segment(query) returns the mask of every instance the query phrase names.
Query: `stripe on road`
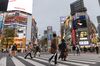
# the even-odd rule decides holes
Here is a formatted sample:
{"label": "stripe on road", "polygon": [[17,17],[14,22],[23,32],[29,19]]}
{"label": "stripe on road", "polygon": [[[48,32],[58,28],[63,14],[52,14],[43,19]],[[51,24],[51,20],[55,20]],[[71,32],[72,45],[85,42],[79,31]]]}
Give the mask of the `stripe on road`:
{"label": "stripe on road", "polygon": [[26,66],[16,58],[14,57],[10,58],[12,59],[15,65],[16,66]]}
{"label": "stripe on road", "polygon": [[[34,58],[34,59],[42,62],[49,63],[47,60],[43,60],[38,58]],[[69,66],[67,65],[66,65],[58,63],[57,66]],[[54,65],[54,62],[50,62],[50,64]]]}
{"label": "stripe on road", "polygon": [[70,60],[68,61],[76,62],[88,64],[96,64],[96,62],[91,62],[87,61],[77,60]]}
{"label": "stripe on road", "polygon": [[1,58],[0,62],[0,66],[6,66],[6,59],[8,58],[4,57],[2,58]]}
{"label": "stripe on road", "polygon": [[61,63],[65,63],[74,65],[79,66],[90,66],[87,64],[78,63],[66,61],[60,61]]}
{"label": "stripe on road", "polygon": [[42,64],[41,64],[37,62],[33,61],[29,59],[24,59],[23,57],[19,56],[18,57],[20,58],[36,66],[47,66]]}

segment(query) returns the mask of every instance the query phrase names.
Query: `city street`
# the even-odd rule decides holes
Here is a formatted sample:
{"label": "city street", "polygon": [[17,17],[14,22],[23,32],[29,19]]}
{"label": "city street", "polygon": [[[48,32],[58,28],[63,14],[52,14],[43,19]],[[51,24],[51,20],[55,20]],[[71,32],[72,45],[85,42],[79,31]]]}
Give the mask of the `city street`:
{"label": "city street", "polygon": [[[49,57],[50,59],[51,55],[51,54],[46,53],[42,53],[40,57],[36,56],[38,57],[31,59],[30,58],[24,59],[24,55],[26,54],[21,54],[19,53],[16,57],[12,57],[8,56],[7,52],[6,54],[4,53],[0,53],[0,66],[55,66],[53,62],[53,59],[52,62],[49,63],[48,60]],[[77,55],[69,54],[68,59],[67,57],[67,61],[64,61],[58,60],[58,64],[56,66],[100,66],[100,53],[99,55],[95,54],[88,53],[86,54],[82,54],[78,56]]]}
{"label": "city street", "polygon": [[[0,0],[0,66],[100,66],[100,0],[53,0]],[[30,56],[30,57],[28,56],[29,54]],[[67,59],[66,57],[67,55]]]}

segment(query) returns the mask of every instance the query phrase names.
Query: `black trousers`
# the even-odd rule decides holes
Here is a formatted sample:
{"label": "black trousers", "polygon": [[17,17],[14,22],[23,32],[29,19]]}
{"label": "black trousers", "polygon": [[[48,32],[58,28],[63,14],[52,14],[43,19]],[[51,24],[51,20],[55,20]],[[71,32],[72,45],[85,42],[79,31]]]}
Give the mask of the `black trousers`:
{"label": "black trousers", "polygon": [[54,64],[57,64],[57,53],[53,54],[49,59],[49,63],[54,57]]}
{"label": "black trousers", "polygon": [[28,52],[24,58],[27,58],[28,54],[32,59],[32,55],[30,51],[29,54]]}

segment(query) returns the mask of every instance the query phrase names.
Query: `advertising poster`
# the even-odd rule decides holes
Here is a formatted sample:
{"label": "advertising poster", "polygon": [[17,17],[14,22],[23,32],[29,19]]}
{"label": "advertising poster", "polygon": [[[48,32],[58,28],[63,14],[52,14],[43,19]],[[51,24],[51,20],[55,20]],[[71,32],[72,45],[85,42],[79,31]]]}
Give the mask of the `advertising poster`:
{"label": "advertising poster", "polygon": [[[8,12],[10,10],[19,10],[24,11],[30,13],[32,13],[32,6],[33,0],[9,0],[8,6],[8,10],[7,8]],[[26,5],[27,4],[29,5]]]}

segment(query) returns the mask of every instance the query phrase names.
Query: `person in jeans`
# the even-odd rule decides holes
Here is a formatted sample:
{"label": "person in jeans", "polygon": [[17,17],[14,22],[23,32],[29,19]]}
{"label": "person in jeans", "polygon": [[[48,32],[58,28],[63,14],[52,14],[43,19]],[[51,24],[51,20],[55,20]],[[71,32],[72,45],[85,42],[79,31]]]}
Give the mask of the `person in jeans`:
{"label": "person in jeans", "polygon": [[51,61],[54,57],[54,64],[57,64],[57,51],[58,43],[56,35],[57,34],[53,34],[53,38],[51,42],[51,51],[50,49],[51,54],[54,54],[49,58],[49,62],[51,62]]}

